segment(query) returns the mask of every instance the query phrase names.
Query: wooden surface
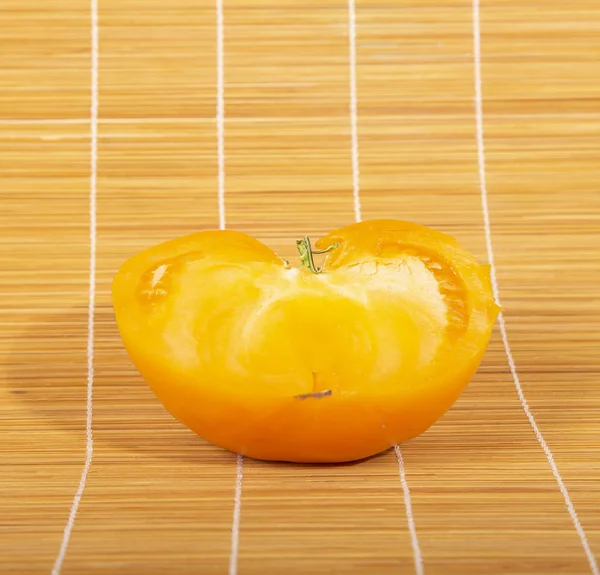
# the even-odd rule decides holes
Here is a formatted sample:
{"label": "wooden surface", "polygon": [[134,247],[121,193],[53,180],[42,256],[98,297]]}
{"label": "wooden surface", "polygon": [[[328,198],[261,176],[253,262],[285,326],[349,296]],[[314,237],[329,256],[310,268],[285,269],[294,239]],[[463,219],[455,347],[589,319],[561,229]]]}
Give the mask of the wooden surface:
{"label": "wooden surface", "polygon": [[[228,573],[236,473],[235,456],[204,443],[170,418],[137,375],[119,340],[109,297],[110,281],[120,263],[136,251],[173,236],[218,226],[216,123],[216,14],[213,0],[100,0],[99,120],[94,409],[94,459],[63,567],[62,574],[221,574]],[[560,471],[593,552],[600,554],[600,172],[600,4],[595,0],[481,0],[481,43],[487,178],[494,249],[508,335],[527,401]],[[90,165],[90,6],[85,0],[1,0],[0,11],[0,572],[13,575],[51,572],[85,459]],[[225,0],[225,129],[227,226],[254,234],[286,256],[293,257],[295,239],[307,233],[314,237],[353,221],[349,93],[348,9],[346,0]],[[452,233],[484,261],[486,257],[475,132],[472,8],[469,0],[357,0],[357,75],[362,217],[393,217],[416,221]],[[587,574],[592,572],[553,473],[524,413],[497,329],[481,370],[453,409],[427,433],[402,447],[418,539],[427,575]],[[239,574],[414,574],[415,569],[402,487],[393,451],[358,464],[326,467],[245,462],[238,565]]]}

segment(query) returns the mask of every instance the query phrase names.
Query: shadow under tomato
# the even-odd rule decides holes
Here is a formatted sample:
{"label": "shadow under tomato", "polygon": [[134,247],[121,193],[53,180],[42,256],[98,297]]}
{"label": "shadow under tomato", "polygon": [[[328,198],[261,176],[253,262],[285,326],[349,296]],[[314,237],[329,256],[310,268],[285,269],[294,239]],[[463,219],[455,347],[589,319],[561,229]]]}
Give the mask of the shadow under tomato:
{"label": "shadow under tomato", "polygon": [[305,463],[281,461],[271,461],[256,459],[249,456],[244,456],[245,462],[252,462],[258,466],[262,465],[267,466],[292,466],[308,470],[314,469],[351,467],[355,466],[384,457],[388,454],[391,448],[384,451],[367,457],[352,461],[327,463]]}

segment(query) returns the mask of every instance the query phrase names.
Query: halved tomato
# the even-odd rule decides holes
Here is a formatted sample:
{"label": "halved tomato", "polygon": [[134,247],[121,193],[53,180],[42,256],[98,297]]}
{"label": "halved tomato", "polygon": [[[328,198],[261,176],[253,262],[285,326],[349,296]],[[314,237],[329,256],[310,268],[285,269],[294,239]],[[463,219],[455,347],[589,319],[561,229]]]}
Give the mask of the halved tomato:
{"label": "halved tomato", "polygon": [[136,255],[124,264],[114,280],[113,294],[116,316],[122,339],[135,365],[168,411],[203,438],[230,451],[261,459],[303,462],[337,462],[361,459],[423,433],[451,406],[477,370],[488,343],[498,309],[493,300],[488,266],[482,266],[451,237],[419,225],[391,220],[373,220],[338,229],[318,241],[315,246],[326,255],[321,270],[316,265],[308,239],[298,241],[302,267],[291,267],[260,241],[236,231],[206,231],[170,241]]}

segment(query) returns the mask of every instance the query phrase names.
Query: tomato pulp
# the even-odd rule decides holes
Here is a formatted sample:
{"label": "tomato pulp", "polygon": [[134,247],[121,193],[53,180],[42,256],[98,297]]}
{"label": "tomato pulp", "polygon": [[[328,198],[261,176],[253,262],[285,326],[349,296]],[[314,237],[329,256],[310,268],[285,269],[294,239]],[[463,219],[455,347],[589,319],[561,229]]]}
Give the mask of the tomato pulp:
{"label": "tomato pulp", "polygon": [[[483,266],[451,237],[423,226],[393,220],[370,220],[336,230],[316,242],[317,253],[306,238],[298,242],[302,266],[292,267],[265,245],[244,233],[232,231],[204,231],[155,246],[129,259],[120,269],[113,283],[114,308],[123,343],[139,371],[170,414],[210,442],[237,453],[260,459],[302,462],[343,462],[367,457],[423,433],[452,405],[478,369],[499,310],[493,300],[488,266]],[[315,265],[312,253],[325,254],[322,269]]]}

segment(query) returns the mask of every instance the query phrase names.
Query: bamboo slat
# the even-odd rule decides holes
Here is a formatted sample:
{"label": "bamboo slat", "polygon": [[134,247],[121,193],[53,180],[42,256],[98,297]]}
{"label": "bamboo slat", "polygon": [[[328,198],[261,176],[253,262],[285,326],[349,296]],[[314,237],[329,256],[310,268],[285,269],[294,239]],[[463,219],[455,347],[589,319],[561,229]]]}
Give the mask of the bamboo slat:
{"label": "bamboo slat", "polygon": [[[213,0],[99,0],[99,90],[94,408],[94,457],[61,574],[229,574],[236,475],[236,456],[210,446],[172,420],[137,375],[120,343],[110,302],[110,282],[119,264],[138,250],[177,235],[218,226],[216,106],[216,14]],[[598,294],[600,247],[600,4],[594,0],[481,0],[483,123],[492,239],[508,337],[526,400],[553,455],[593,553],[600,554],[600,305]],[[81,0],[2,0],[0,14],[0,573],[49,574],[56,559],[85,458],[89,267],[90,123],[90,5]],[[251,233],[292,259],[295,239],[307,233],[314,237],[353,221],[348,8],[347,0],[224,0],[225,200],[227,226]],[[358,129],[361,199],[364,218],[392,217],[424,223],[452,234],[483,261],[487,259],[476,141],[472,3],[467,0],[356,0]],[[479,373],[452,410],[427,433],[401,447],[418,541],[426,575],[594,574],[552,470],[522,408],[498,329]],[[240,574],[418,574],[397,460],[392,451],[361,463],[337,466],[301,466],[245,461],[237,569]]]}

